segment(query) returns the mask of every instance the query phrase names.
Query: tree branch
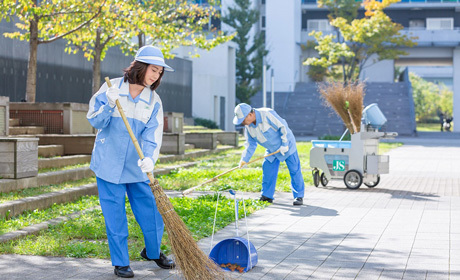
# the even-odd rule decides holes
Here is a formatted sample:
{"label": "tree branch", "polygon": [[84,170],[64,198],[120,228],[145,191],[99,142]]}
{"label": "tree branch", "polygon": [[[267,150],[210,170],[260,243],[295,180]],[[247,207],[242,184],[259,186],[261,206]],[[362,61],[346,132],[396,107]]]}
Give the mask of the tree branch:
{"label": "tree branch", "polygon": [[78,30],[89,23],[101,13],[102,9],[102,8],[105,4],[106,0],[104,0],[104,1],[99,8],[97,12],[97,13],[93,14],[95,15],[85,22],[79,25],[73,29],[65,33],[58,36],[56,36],[48,40],[38,41],[39,44],[48,43],[50,43],[62,38]]}

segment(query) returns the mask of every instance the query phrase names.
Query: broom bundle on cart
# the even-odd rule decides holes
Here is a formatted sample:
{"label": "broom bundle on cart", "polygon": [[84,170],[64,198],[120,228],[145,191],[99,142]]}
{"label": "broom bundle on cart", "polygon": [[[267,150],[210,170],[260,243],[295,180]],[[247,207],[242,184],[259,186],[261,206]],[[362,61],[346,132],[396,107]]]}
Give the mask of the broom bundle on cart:
{"label": "broom bundle on cart", "polygon": [[[388,121],[375,103],[369,105],[363,111],[364,84],[360,82],[346,85],[337,82],[330,84],[324,84],[320,86],[320,91],[328,107],[332,107],[341,118],[347,128],[339,141],[313,140],[310,152],[310,165],[313,169],[312,173],[315,186],[326,186],[331,179],[342,179],[348,189],[358,189],[363,182],[367,187],[372,188],[378,185],[380,181],[380,174],[389,173],[389,155],[378,155],[379,139],[385,138],[391,139],[397,136],[397,132],[383,132],[379,131]],[[351,141],[341,141],[349,130],[351,137]]]}
{"label": "broom bundle on cart", "polygon": [[[154,179],[153,174],[149,172],[147,175],[150,181],[150,186],[155,198],[158,210],[162,216],[171,245],[172,251],[176,260],[177,266],[186,280],[205,280],[228,279],[223,270],[200,249],[186,226],[175,210],[167,195],[166,195],[156,179]],[[116,102],[117,108],[127,128],[128,132],[141,160],[144,158],[142,150],[129,124],[122,108],[118,100]],[[109,79],[105,78],[108,86],[111,87],[111,83]]]}

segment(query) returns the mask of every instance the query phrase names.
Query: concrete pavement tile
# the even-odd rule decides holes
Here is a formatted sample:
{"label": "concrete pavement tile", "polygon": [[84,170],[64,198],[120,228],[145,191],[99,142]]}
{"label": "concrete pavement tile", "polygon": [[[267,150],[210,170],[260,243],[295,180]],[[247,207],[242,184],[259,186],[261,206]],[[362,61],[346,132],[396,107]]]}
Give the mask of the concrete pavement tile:
{"label": "concrete pavement tile", "polygon": [[405,270],[402,280],[415,280],[426,279],[427,273],[427,271],[425,270]]}
{"label": "concrete pavement tile", "polygon": [[379,278],[379,280],[394,280],[398,279],[398,280],[402,279],[404,271],[403,269],[397,269],[392,268],[388,269],[384,269],[381,274]]}
{"label": "concrete pavement tile", "polygon": [[360,268],[355,268],[341,267],[334,275],[331,279],[334,280],[340,280],[355,279],[357,276],[360,270]]}
{"label": "concrete pavement tile", "polygon": [[259,263],[249,271],[246,273],[240,276],[237,277],[240,277],[242,279],[262,279],[263,276],[269,272],[272,268],[276,266],[276,263],[271,263],[261,262],[263,263]]}
{"label": "concrete pavement tile", "polygon": [[449,272],[447,271],[433,271],[429,270],[427,273],[426,278],[426,280],[436,280],[449,279]]}
{"label": "concrete pavement tile", "polygon": [[[448,240],[422,240],[416,239],[413,245],[413,249],[435,248],[449,248],[450,244],[450,241]],[[460,241],[459,244],[460,246]]]}
{"label": "concrete pavement tile", "polygon": [[451,269],[449,273],[450,280],[460,280],[460,267],[458,267],[454,269],[451,266]]}
{"label": "concrete pavement tile", "polygon": [[[448,232],[444,232],[440,233],[436,232],[418,232],[416,238],[416,240],[450,240],[451,236]],[[460,239],[460,235],[459,233],[459,237]]]}
{"label": "concrete pavement tile", "polygon": [[407,264],[406,269],[411,270],[425,270],[444,271],[448,271],[449,269],[449,263],[448,261],[440,262],[431,262],[427,261],[423,262],[415,260],[410,260]]}
{"label": "concrete pavement tile", "polygon": [[320,267],[310,275],[307,279],[311,280],[314,279],[320,279],[322,280],[327,279],[331,279],[335,274],[338,270],[338,268]]}
{"label": "concrete pavement tile", "polygon": [[296,266],[285,264],[280,264],[275,266],[263,276],[263,279],[272,280],[286,279],[286,277],[292,273],[296,268]]}
{"label": "concrete pavement tile", "polygon": [[369,257],[370,253],[369,251],[361,251],[357,250],[351,251],[338,251],[336,250],[329,256],[327,260],[341,261],[352,262],[358,262],[358,263],[362,262],[364,263],[367,259]]}
{"label": "concrete pavement tile", "polygon": [[384,268],[366,268],[364,267],[359,271],[357,276],[356,276],[355,280],[377,280],[381,276],[383,269]]}
{"label": "concrete pavement tile", "polygon": [[460,223],[451,223],[450,228],[450,233],[460,234]]}
{"label": "concrete pavement tile", "polygon": [[312,250],[296,250],[287,257],[287,259],[291,258],[296,259],[303,259],[310,260],[323,261],[329,256],[331,252],[330,251]]}
{"label": "concrete pavement tile", "polygon": [[353,261],[329,259],[329,257],[326,261],[325,260],[321,266],[321,267],[336,268],[351,268],[360,270],[364,265],[366,263],[363,261]]}
{"label": "concrete pavement tile", "polygon": [[448,247],[446,248],[413,248],[411,252],[411,258],[419,256],[422,257],[426,257],[440,259],[448,259],[450,251]]}

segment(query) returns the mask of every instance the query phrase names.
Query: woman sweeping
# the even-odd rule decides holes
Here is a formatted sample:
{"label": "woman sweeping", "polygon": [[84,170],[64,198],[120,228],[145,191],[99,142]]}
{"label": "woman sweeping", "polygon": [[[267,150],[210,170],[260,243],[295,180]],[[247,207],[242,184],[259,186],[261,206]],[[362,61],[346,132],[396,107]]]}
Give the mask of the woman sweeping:
{"label": "woman sweeping", "polygon": [[[174,267],[175,263],[160,251],[160,247],[164,229],[163,219],[158,210],[145,173],[153,172],[155,163],[158,158],[162,140],[163,126],[163,112],[162,103],[159,96],[154,90],[159,87],[164,71],[175,71],[165,63],[161,50],[153,46],[144,46],[138,50],[134,60],[128,68],[124,69],[123,77],[112,79],[110,88],[106,82],[90,100],[87,117],[92,126],[98,130],[92,154],[90,168],[96,174],[100,203],[105,220],[106,228],[112,264],[115,268],[114,272],[118,277],[130,278],[135,275],[129,265],[128,240],[128,229],[125,205],[125,195],[127,194],[134,215],[142,230],[144,237],[145,247],[140,254],[144,259],[155,261],[160,268],[169,269]],[[116,108],[116,99],[120,102],[135,135],[138,140],[145,157],[141,162],[120,115]]]}

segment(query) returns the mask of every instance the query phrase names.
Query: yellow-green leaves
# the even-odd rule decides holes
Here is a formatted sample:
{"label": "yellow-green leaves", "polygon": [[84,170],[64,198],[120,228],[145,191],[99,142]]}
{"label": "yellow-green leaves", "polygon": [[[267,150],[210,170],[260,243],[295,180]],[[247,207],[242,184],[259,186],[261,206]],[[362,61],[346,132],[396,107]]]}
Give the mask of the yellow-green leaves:
{"label": "yellow-green leaves", "polygon": [[313,35],[317,41],[317,45],[315,48],[318,52],[319,57],[309,58],[303,63],[327,69],[337,65],[341,65],[342,71],[342,77],[345,82],[358,79],[363,66],[371,56],[376,55],[378,60],[390,59],[394,59],[406,53],[397,48],[402,47],[410,47],[414,46],[413,37],[410,38],[398,32],[404,28],[399,24],[395,23],[384,13],[383,9],[400,0],[384,0],[380,2],[375,0],[365,0],[362,5],[365,10],[365,16],[362,18],[353,18],[347,17],[355,13],[351,10],[344,9],[343,4],[349,0],[336,1],[330,0],[320,0],[319,4],[327,7],[331,11],[330,18],[330,23],[335,29],[334,35],[324,35],[320,32],[313,32],[309,35]]}

